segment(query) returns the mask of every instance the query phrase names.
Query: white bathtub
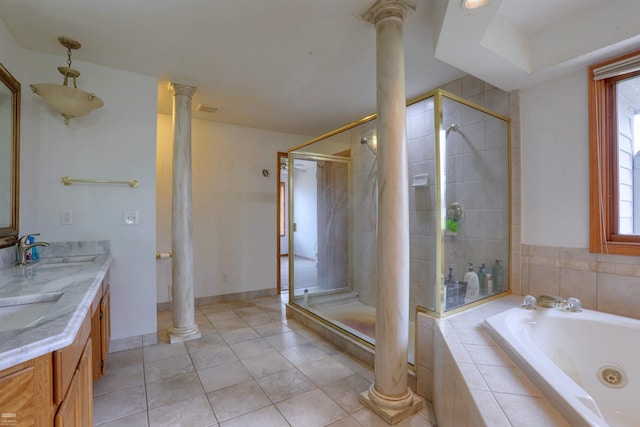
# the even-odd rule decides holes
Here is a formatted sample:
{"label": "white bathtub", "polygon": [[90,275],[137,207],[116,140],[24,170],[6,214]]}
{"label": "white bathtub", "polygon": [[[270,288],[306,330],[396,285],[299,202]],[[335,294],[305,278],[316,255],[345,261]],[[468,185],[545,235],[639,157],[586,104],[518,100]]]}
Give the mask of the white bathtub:
{"label": "white bathtub", "polygon": [[[485,324],[490,334],[537,387],[574,427],[585,426],[640,427],[640,321],[590,310],[579,312],[570,312],[559,309],[537,307],[537,311],[514,308],[486,319]],[[600,371],[608,366],[622,373],[624,380],[620,381],[615,371]],[[616,383],[618,389],[606,384],[599,379],[604,375],[610,382]]]}

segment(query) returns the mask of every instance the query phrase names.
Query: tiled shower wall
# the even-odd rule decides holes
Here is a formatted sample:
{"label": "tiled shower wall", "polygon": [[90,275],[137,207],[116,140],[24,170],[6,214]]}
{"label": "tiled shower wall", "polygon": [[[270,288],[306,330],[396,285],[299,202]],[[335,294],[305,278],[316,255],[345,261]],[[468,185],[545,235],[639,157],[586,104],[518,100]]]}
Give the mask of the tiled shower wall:
{"label": "tiled shower wall", "polygon": [[[436,240],[436,225],[435,208],[436,192],[435,179],[436,175],[434,117],[434,101],[432,97],[407,107],[407,135],[409,191],[410,268],[410,314],[412,319],[417,305],[428,307],[432,307],[434,300],[434,288],[433,284],[437,282],[435,274]],[[428,173],[428,186],[411,186],[414,176]]]}
{"label": "tiled shower wall", "polygon": [[[446,196],[449,202],[457,201],[469,208],[458,236],[446,238],[446,263],[453,267],[457,279],[462,279],[468,262],[488,264],[502,258],[509,275],[508,281],[514,292],[520,293],[520,155],[518,94],[504,92],[472,76],[465,76],[446,85],[442,89],[512,118],[511,141],[512,145],[511,174],[512,197],[511,201],[512,247],[510,264],[506,235],[509,226],[508,195],[509,176],[506,133],[498,131],[499,120],[445,98],[444,127],[456,123],[462,132],[450,134],[447,143],[448,180]],[[435,260],[435,142],[432,98],[408,107],[407,114],[407,133],[409,161],[409,185],[414,175],[429,173],[430,184],[427,188],[409,187],[411,311],[412,317],[417,305],[430,308],[434,306]],[[501,195],[498,203],[486,196],[486,191],[499,191]]]}
{"label": "tiled shower wall", "polygon": [[[407,108],[407,134],[409,174],[410,268],[410,309],[412,319],[417,305],[431,307],[434,301],[435,263],[435,143],[433,112],[433,99],[427,99]],[[456,257],[459,273],[464,274],[465,262],[491,261],[499,257],[504,259],[509,275],[510,286],[515,293],[520,293],[520,155],[518,94],[504,92],[472,76],[465,76],[446,85],[442,89],[512,118],[512,177],[511,221],[513,225],[511,233],[512,247],[510,266],[504,242],[497,243],[496,234],[478,226],[472,228],[480,234],[474,236],[474,242],[468,250],[448,254],[448,258]],[[350,208],[352,214],[352,276],[353,290],[359,294],[362,303],[375,307],[376,299],[375,285],[376,247],[376,160],[371,150],[360,142],[363,135],[371,142],[375,129],[375,120],[350,130],[352,164]],[[410,187],[413,175],[429,173],[429,185],[425,187]],[[466,181],[470,184],[465,187],[464,171],[454,186],[462,193],[473,186],[471,177]],[[506,155],[506,146],[500,151],[483,140],[482,145],[490,149],[482,154],[491,156],[491,150],[500,157]],[[506,186],[508,171],[505,166],[493,177],[504,181],[502,185]],[[508,221],[505,205],[499,207],[499,224]],[[459,156],[463,163],[466,152],[451,150],[451,156]],[[457,120],[461,127],[465,126],[464,118],[445,117],[445,121]],[[484,131],[482,137],[491,139],[491,132]],[[473,125],[474,121],[467,119],[467,125]],[[505,255],[496,255],[501,249]],[[474,129],[466,129],[470,135]],[[493,174],[495,169],[484,173]]]}
{"label": "tiled shower wall", "polygon": [[376,236],[377,214],[376,157],[372,150],[366,145],[361,143],[361,139],[365,137],[371,142],[375,133],[376,121],[374,120],[347,131],[349,133],[351,152],[351,182],[349,202],[352,221],[350,225],[351,234],[352,280],[352,290],[358,293],[360,302],[373,307],[376,307],[376,265],[377,255]]}

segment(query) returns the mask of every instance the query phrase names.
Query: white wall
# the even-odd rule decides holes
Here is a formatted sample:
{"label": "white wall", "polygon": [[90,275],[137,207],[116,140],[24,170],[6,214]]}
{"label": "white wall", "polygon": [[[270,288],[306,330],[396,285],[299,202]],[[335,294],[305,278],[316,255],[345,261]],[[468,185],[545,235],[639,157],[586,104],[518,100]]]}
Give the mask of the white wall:
{"label": "white wall", "polygon": [[[106,239],[111,241],[111,251],[115,258],[111,271],[112,339],[156,332],[155,292],[155,140],[157,100],[157,81],[153,78],[77,61],[73,65],[83,73],[77,82],[80,88],[96,93],[106,105],[83,118],[75,119],[66,127],[63,118],[54,113],[29,88],[29,83],[48,82],[61,83],[62,79],[55,67],[65,64],[66,57],[43,54],[18,47],[4,25],[0,21],[0,60],[22,84],[20,211],[20,234],[40,232],[42,241],[69,241]],[[108,179],[139,179],[140,187],[81,185],[63,186],[59,180],[65,175],[81,178]],[[140,225],[135,227],[120,226],[123,208],[140,211]],[[73,225],[62,226],[59,219],[61,209],[73,209]]]}
{"label": "white wall", "polygon": [[522,181],[522,243],[536,245],[587,248],[589,236],[589,163],[587,69],[521,91]]}
{"label": "white wall", "polygon": [[[309,139],[309,137],[268,131],[201,120],[192,120],[193,189],[194,291],[196,298],[276,288],[277,237],[276,218],[276,193],[278,174],[277,151],[284,151]],[[158,120],[157,218],[158,222],[158,246],[161,251],[170,250],[172,147],[172,116],[160,114]],[[168,302],[168,286],[171,282],[171,260],[161,260],[158,264],[158,302]],[[263,177],[262,169],[269,169],[270,177]]]}

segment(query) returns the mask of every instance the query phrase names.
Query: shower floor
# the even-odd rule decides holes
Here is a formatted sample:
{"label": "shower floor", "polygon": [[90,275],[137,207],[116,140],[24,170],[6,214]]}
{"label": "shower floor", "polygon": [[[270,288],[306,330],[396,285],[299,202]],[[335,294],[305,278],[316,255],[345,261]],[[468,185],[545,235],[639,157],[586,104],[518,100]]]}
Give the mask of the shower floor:
{"label": "shower floor", "polygon": [[[375,345],[375,325],[376,309],[359,302],[352,302],[329,307],[315,308],[315,311],[312,305],[310,308],[318,315],[364,340]],[[409,321],[409,343],[408,359],[409,363],[414,364],[415,334],[415,322]]]}

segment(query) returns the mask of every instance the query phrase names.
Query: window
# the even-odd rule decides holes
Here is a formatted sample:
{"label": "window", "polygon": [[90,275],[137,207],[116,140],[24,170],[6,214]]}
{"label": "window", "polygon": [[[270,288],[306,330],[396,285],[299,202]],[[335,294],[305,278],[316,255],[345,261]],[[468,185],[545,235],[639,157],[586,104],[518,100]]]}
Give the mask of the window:
{"label": "window", "polygon": [[589,67],[590,161],[590,251],[628,255],[640,255],[640,126],[640,52],[635,52]]}

